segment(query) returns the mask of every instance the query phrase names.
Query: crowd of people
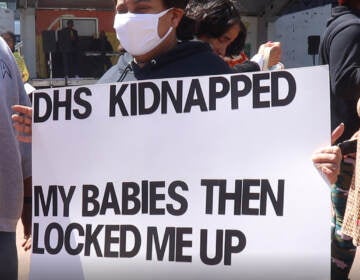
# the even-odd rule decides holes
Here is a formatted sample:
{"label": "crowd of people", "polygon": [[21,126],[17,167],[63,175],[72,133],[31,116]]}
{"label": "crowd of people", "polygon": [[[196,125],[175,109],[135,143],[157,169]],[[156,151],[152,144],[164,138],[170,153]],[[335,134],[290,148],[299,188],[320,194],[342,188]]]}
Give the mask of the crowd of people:
{"label": "crowd of people", "polygon": [[[119,58],[117,64],[113,66],[99,79],[98,83],[105,83],[151,79],[235,73],[240,72],[268,70],[275,66],[278,70],[284,67],[281,63],[281,44],[274,42],[267,42],[260,46],[257,54],[249,60],[241,61],[236,58],[242,54],[247,32],[238,10],[230,0],[214,0],[210,1],[158,0],[139,1],[133,0],[115,0],[116,14],[114,20],[114,27],[117,37],[125,51]],[[339,0],[339,6],[334,8],[332,17],[324,34],[320,48],[322,63],[329,64],[331,88],[331,123],[333,128],[332,143],[339,144],[350,138],[357,139],[360,122],[356,113],[356,103],[360,96],[360,26],[359,22],[360,0]],[[347,194],[353,181],[354,191],[350,192],[350,197],[357,192],[356,178],[352,180],[356,158],[356,151],[347,152],[341,151],[342,145],[333,145],[314,152],[313,161],[318,170],[326,177],[331,187],[334,212],[334,225],[332,235],[332,257],[331,280],[348,279],[348,275],[355,256],[355,248],[359,243],[360,227],[356,227],[355,232],[344,230],[344,224],[349,225],[347,229],[351,228],[352,223],[357,224],[357,218],[348,214],[347,205],[350,201],[353,206],[355,199],[347,199]],[[2,87],[5,96],[15,91],[20,96],[17,102],[8,104],[4,118],[5,122],[0,121],[7,133],[7,138],[2,137],[3,141],[12,142],[15,148],[20,150],[25,159],[29,158],[22,146],[31,143],[31,121],[32,109],[17,80],[9,80],[7,88]],[[29,201],[29,191],[24,195],[18,190],[15,195],[7,190],[8,176],[0,174],[0,202],[0,214],[9,202],[8,195],[14,197],[18,205],[10,215],[12,220],[20,217],[19,209]],[[20,186],[19,178],[28,180],[29,170],[21,172],[23,166],[19,165],[18,159],[7,159],[16,163],[10,173],[17,177],[16,186]],[[9,232],[14,239],[14,227],[8,225],[0,218],[0,246],[6,240],[3,234]],[[6,54],[8,64],[14,69],[14,61],[0,39],[1,51]],[[9,125],[10,121],[11,109],[17,112],[12,117],[18,140],[27,144],[15,144],[15,133]],[[17,265],[10,266],[0,262],[0,271],[13,269]],[[3,250],[0,250],[0,260],[4,259]],[[15,276],[7,279],[16,279]]]}

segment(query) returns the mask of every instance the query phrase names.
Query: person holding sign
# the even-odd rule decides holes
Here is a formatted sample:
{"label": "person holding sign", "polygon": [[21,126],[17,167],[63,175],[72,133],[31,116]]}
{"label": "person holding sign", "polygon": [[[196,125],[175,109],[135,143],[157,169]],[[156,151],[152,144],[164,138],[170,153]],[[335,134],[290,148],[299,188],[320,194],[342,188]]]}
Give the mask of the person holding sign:
{"label": "person holding sign", "polygon": [[135,0],[118,0],[116,7],[117,12],[114,22],[114,28],[121,44],[127,52],[119,58],[117,65],[113,66],[99,81],[99,83],[104,83],[134,80],[208,75],[223,74],[227,74],[232,72],[228,66],[222,59],[212,52],[211,48],[207,44],[197,41],[190,41],[178,42],[177,35],[177,29],[182,21],[184,14],[184,10],[188,1],[178,0],[173,1],[165,0],[133,1]]}
{"label": "person holding sign", "polygon": [[[250,70],[248,66],[239,66],[237,70],[230,68],[215,50],[214,41],[205,40],[205,37],[189,41],[193,37],[195,29],[193,20],[198,21],[204,19],[194,18],[190,19],[184,10],[187,5],[188,1],[162,1],[158,0],[146,1],[130,1],[118,0],[116,7],[117,13],[115,17],[114,26],[118,38],[126,52],[119,58],[118,63],[102,76],[97,83],[103,83],[163,78],[225,74],[262,69],[255,64]],[[239,36],[240,28],[237,24],[228,26],[225,20],[219,29],[222,37],[227,37],[228,32],[232,33],[226,44],[230,43]],[[240,17],[234,6],[226,0],[225,5],[216,2],[218,14],[226,13],[229,3],[232,10],[229,18],[224,19],[232,22],[234,18],[240,22]],[[271,60],[279,61],[276,51],[280,47],[276,46],[270,54]],[[140,14],[139,9],[144,10]],[[205,26],[209,27],[206,22]]]}
{"label": "person holding sign", "polygon": [[[329,64],[330,80],[330,87],[331,93],[330,97],[331,109],[331,126],[333,130],[340,123],[345,123],[345,132],[335,141],[338,143],[350,138],[360,127],[360,122],[356,110],[356,103],[360,95],[360,17],[360,0],[338,0],[339,5],[333,8],[331,17],[327,23],[327,27],[322,37],[319,51],[321,64]],[[351,176],[346,176],[347,180],[337,180],[336,187],[332,189],[332,197],[335,214],[336,212],[335,229],[332,233],[332,280],[348,279],[348,275],[352,263],[355,257],[355,247],[352,245],[351,240],[343,239],[336,229],[342,225]],[[342,164],[351,170],[353,166],[346,162]],[[345,173],[342,172],[340,177]]]}
{"label": "person holding sign", "polygon": [[[237,72],[255,71],[260,69],[256,63],[252,62],[255,67],[245,65],[232,70],[223,59],[216,53],[210,41],[206,43],[198,41],[186,41],[178,42],[177,34],[182,32],[187,27],[184,15],[188,1],[153,0],[147,1],[119,0],[115,3],[117,12],[114,22],[114,26],[119,40],[127,51],[119,57],[118,63],[111,68],[99,79],[98,83],[109,83],[127,81],[162,78],[226,74]],[[13,110],[23,115],[19,117],[14,115],[15,128],[22,134],[18,137],[26,142],[31,141],[31,109],[16,105]],[[225,22],[231,22],[230,27],[225,24],[225,28],[220,28],[222,36],[231,28],[237,28],[233,24],[233,20],[241,21],[238,13],[232,4],[226,0],[224,3],[215,3],[220,14],[230,7],[231,13],[224,16]],[[279,61],[277,52],[270,54],[272,61]],[[136,30],[137,36],[133,36],[132,30]],[[204,23],[205,28],[212,28],[208,24]],[[234,41],[234,36],[226,45]],[[237,36],[242,36],[238,30]],[[151,31],[148,26],[152,26]],[[143,11],[137,14],[139,10]]]}
{"label": "person holding sign", "polygon": [[342,121],[345,125],[345,130],[343,134],[336,142],[340,142],[350,138],[360,127],[360,120],[357,115],[356,108],[356,104],[360,94],[360,33],[360,0],[338,0],[339,6],[333,7],[332,14],[327,23],[327,27],[322,37],[319,50],[320,60],[321,64],[329,64],[331,99],[331,125],[333,131]]}
{"label": "person holding sign", "polygon": [[[234,73],[226,62],[214,53],[208,44],[197,41],[178,42],[177,37],[177,29],[184,16],[184,10],[188,1],[180,0],[137,0],[118,0],[116,4],[116,9],[117,13],[114,22],[114,27],[116,31],[117,37],[126,51],[119,59],[117,64],[108,70],[100,79],[97,83],[110,83],[117,82],[149,79],[179,77],[224,74]],[[31,117],[32,109],[20,106],[14,106],[14,111],[23,115],[20,116],[14,115],[13,118],[15,128],[22,133],[19,137],[26,141],[31,141],[31,137],[27,137],[26,133],[31,135]]]}
{"label": "person holding sign", "polygon": [[9,48],[3,39],[0,39],[1,74],[0,79],[1,86],[0,89],[1,106],[0,129],[1,152],[0,183],[0,274],[2,279],[12,280],[16,280],[18,276],[18,264],[16,242],[16,225],[21,216],[24,227],[25,241],[24,245],[27,250],[29,247],[28,242],[31,232],[31,145],[19,143],[16,138],[16,135],[12,127],[11,116],[11,105],[16,104],[21,104],[29,106],[30,101],[24,89],[23,83],[14,58]]}
{"label": "person holding sign", "polygon": [[[354,260],[356,251],[356,246],[360,244],[359,240],[351,239],[355,236],[359,237],[360,232],[354,233],[352,226],[354,223],[347,213],[352,213],[357,211],[354,205],[354,197],[358,191],[358,188],[352,184],[356,181],[353,179],[354,173],[354,166],[356,162],[356,158],[357,140],[359,136],[359,131],[355,133],[351,139],[340,143],[337,145],[333,145],[343,133],[345,128],[344,124],[340,124],[333,132],[331,138],[332,146],[322,148],[314,152],[312,159],[315,166],[331,186],[333,210],[332,248],[332,256],[331,279],[348,279],[352,264]],[[358,100],[357,108],[359,114],[360,112],[360,102]]]}

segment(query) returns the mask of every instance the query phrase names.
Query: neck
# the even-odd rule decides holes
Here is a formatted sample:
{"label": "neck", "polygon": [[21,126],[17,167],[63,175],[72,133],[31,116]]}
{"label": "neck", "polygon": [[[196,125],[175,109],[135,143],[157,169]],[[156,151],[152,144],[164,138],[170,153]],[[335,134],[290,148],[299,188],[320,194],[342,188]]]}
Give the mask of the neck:
{"label": "neck", "polygon": [[134,60],[134,64],[135,62],[140,68],[144,67],[147,63],[148,62],[142,62],[138,61],[134,56],[133,62]]}

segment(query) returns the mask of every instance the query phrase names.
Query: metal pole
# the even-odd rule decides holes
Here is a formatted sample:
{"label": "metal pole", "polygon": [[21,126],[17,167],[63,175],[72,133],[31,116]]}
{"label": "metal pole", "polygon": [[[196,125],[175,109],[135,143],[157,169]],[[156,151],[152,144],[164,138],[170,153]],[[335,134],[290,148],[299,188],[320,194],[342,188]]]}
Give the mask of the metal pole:
{"label": "metal pole", "polygon": [[50,50],[49,54],[49,58],[48,62],[50,75],[50,87],[54,86],[53,85],[53,76],[52,61],[52,53]]}

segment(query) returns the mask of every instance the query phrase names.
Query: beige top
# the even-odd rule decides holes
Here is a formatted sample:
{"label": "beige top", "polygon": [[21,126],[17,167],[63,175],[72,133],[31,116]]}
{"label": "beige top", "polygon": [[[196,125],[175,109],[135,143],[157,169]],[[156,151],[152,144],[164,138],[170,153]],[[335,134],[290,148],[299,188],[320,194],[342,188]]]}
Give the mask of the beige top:
{"label": "beige top", "polygon": [[353,238],[353,243],[356,247],[360,245],[360,137],[358,137],[357,142],[357,148],[356,157],[355,170],[352,179],[351,186],[349,191],[344,219],[343,221],[342,232],[343,233]]}

